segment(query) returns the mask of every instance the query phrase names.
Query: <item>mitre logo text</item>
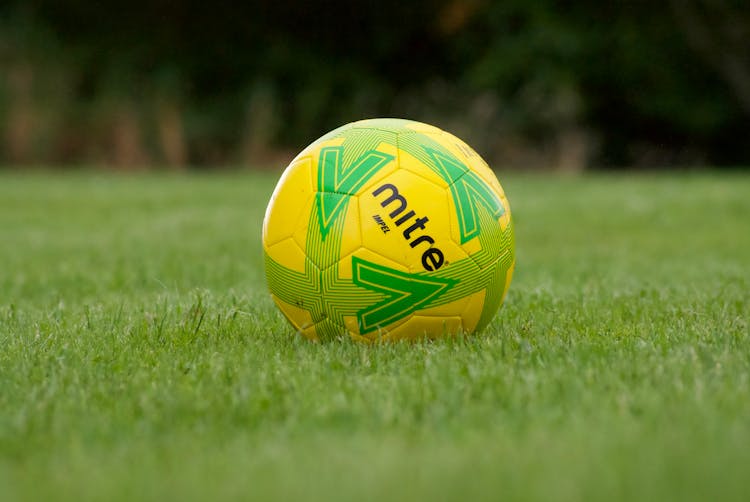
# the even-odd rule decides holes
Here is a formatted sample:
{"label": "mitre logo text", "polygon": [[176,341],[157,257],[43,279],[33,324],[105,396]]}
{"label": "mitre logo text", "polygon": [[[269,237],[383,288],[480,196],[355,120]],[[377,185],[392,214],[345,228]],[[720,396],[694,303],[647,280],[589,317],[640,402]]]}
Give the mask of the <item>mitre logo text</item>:
{"label": "mitre logo text", "polygon": [[[418,217],[414,210],[409,209],[407,199],[401,194],[395,185],[388,183],[379,186],[371,194],[379,200],[381,207],[390,211],[388,215],[398,229],[404,226],[402,233],[404,239],[409,243],[410,247],[415,249],[419,246],[422,251],[421,263],[426,271],[434,271],[440,268],[445,262],[443,252],[435,246],[435,240],[428,234],[427,225],[430,219],[426,216]],[[392,229],[380,215],[372,216],[385,234]]]}

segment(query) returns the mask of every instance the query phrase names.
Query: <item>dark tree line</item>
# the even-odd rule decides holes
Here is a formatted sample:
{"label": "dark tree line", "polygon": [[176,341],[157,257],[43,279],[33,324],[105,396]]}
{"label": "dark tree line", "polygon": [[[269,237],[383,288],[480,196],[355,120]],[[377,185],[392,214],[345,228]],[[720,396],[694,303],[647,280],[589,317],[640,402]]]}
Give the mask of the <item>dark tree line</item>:
{"label": "dark tree line", "polygon": [[673,165],[742,165],[750,162],[750,8],[744,0],[693,0],[606,2],[582,1],[383,0],[375,2],[260,0],[249,2],[82,0],[11,0],[0,5],[0,124],[3,133],[0,155],[3,164],[106,162],[123,165],[153,164],[162,165],[268,162],[297,149],[341,123],[370,116],[400,116],[431,122],[464,136],[492,161],[508,165],[577,169],[588,166]]}

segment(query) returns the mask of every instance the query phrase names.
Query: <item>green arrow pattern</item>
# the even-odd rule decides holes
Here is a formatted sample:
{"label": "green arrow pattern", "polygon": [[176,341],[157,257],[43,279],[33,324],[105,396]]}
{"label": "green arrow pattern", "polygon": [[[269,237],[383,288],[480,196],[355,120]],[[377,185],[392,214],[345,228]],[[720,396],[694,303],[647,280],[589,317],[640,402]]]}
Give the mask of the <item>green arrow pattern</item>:
{"label": "green arrow pattern", "polygon": [[484,206],[492,215],[496,219],[501,217],[505,211],[504,207],[498,197],[483,180],[454,157],[431,148],[425,147],[425,151],[434,161],[428,163],[443,179],[450,182],[450,190],[457,209],[461,241],[462,245],[480,234],[480,222],[478,212],[479,206]]}
{"label": "green arrow pattern", "polygon": [[369,290],[382,293],[385,297],[379,302],[357,312],[358,322],[361,334],[366,334],[405,317],[426,305],[433,299],[440,297],[445,290],[458,283],[456,279],[445,277],[432,277],[425,273],[415,274],[406,273],[354,257],[352,263],[354,284]]}
{"label": "green arrow pattern", "polygon": [[345,210],[350,197],[336,195],[353,195],[379,170],[393,160],[395,156],[373,150],[368,151],[362,155],[347,168],[343,168],[344,146],[326,147],[321,150],[319,159],[317,199],[316,204],[318,211],[320,235],[324,241],[327,237],[332,222]]}
{"label": "green arrow pattern", "polygon": [[[312,212],[307,235],[306,263],[304,272],[292,271],[265,255],[266,273],[271,292],[281,300],[309,311],[319,337],[323,340],[334,338],[344,332],[344,316],[356,316],[361,334],[366,334],[406,318],[417,310],[443,305],[486,289],[484,306],[477,329],[484,327],[496,312],[504,291],[507,271],[514,261],[512,224],[502,230],[496,220],[505,212],[502,204],[484,182],[437,142],[406,127],[407,121],[391,120],[384,129],[342,127],[320,140],[345,136],[344,146],[321,148],[317,183],[316,210]],[[377,172],[395,158],[391,155],[375,150],[382,143],[391,144],[408,152],[429,166],[451,186],[451,192],[458,209],[462,243],[478,236],[481,248],[477,253],[444,266],[434,273],[405,273],[352,256],[352,281],[339,279],[340,250],[346,211],[350,198]],[[499,248],[507,251],[499,257],[490,250]]]}

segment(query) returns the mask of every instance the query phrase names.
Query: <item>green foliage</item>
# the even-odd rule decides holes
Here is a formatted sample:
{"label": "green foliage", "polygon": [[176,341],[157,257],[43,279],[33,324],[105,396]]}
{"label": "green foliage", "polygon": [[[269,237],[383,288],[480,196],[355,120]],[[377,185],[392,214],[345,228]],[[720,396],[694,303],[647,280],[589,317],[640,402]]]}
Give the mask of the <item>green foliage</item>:
{"label": "green foliage", "polygon": [[5,105],[0,113],[5,142],[0,159],[25,162],[92,160],[119,164],[236,162],[259,158],[280,147],[300,148],[326,131],[351,120],[377,116],[396,116],[434,122],[466,136],[492,161],[507,164],[575,165],[678,164],[701,162],[745,164],[750,155],[745,133],[750,115],[750,16],[742,1],[631,2],[603,5],[599,2],[421,0],[406,2],[383,0],[369,7],[349,2],[306,2],[266,1],[213,4],[159,0],[146,2],[17,1],[0,6],[0,71],[12,77],[0,89]]}
{"label": "green foliage", "polygon": [[276,176],[262,173],[212,176],[96,176],[84,172],[64,177],[4,174],[0,179],[0,264],[0,491],[5,499],[210,499],[405,500],[436,498],[443,500],[601,500],[745,500],[750,436],[750,305],[747,300],[750,254],[748,177],[715,178],[706,175],[560,178],[501,175],[516,221],[518,268],[506,303],[485,332],[473,338],[434,343],[363,346],[344,340],[312,345],[294,334],[268,297],[263,279],[259,224]]}

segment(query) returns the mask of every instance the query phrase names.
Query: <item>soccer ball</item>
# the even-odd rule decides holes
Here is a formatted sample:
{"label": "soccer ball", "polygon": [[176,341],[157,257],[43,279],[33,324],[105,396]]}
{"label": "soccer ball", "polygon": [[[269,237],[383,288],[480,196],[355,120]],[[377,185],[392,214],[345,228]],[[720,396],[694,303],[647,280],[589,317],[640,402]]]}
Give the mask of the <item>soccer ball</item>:
{"label": "soccer ball", "polygon": [[427,124],[399,119],[373,119],[350,123],[328,133],[304,149],[285,170],[274,191],[266,211],[262,235],[267,280],[274,302],[299,333],[310,339],[325,341],[345,334],[358,341],[371,341],[442,337],[481,330],[492,319],[507,292],[515,264],[513,227],[508,202],[494,173],[474,150],[455,136]]}

